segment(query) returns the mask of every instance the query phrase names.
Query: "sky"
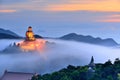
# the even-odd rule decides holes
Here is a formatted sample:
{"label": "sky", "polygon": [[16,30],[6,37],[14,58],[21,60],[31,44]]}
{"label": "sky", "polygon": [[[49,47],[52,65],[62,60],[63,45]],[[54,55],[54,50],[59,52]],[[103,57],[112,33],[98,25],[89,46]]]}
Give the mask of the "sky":
{"label": "sky", "polygon": [[59,37],[66,34],[71,33],[75,33],[85,35],[90,35],[94,37],[108,38],[112,38],[118,42],[119,44],[120,42],[120,0],[0,0],[0,28],[8,29],[9,30],[13,31],[19,35],[24,36],[27,28],[28,26],[32,26],[33,28],[34,33],[44,36],[51,37]]}

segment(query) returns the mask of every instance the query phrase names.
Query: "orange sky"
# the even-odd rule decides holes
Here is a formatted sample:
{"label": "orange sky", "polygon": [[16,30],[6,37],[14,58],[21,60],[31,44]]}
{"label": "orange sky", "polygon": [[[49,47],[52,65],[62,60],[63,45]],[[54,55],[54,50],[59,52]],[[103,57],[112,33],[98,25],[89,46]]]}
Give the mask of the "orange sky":
{"label": "orange sky", "polygon": [[[30,1],[19,3],[17,3],[2,5],[2,9],[0,9],[0,13],[12,13],[22,11],[27,11],[25,10],[32,11],[41,11],[45,12],[43,11],[54,12],[67,12],[71,13],[69,12],[83,11],[98,12],[98,13],[101,12],[110,12],[108,13],[115,12],[120,12],[120,0],[56,0],[58,1],[52,0],[53,1],[47,0],[49,1],[45,0],[28,0]],[[105,22],[120,22],[120,17],[116,16],[117,17],[113,17],[113,15],[109,15],[109,17],[105,15],[106,16],[100,16],[103,18],[99,20],[99,19],[96,21]],[[118,15],[117,13],[116,15]]]}
{"label": "orange sky", "polygon": [[[9,9],[16,10],[21,9],[30,10],[45,11],[79,11],[81,10],[94,11],[110,12],[120,12],[120,0],[82,0],[84,1],[76,0],[60,0],[60,1],[58,0],[58,3],[57,1],[55,2],[54,0],[50,2],[51,1],[41,0],[33,0],[35,1],[30,0],[27,2],[21,3],[17,3],[6,5],[2,5],[2,8],[5,9]],[[10,11],[0,11],[3,12],[13,12],[9,10]]]}
{"label": "orange sky", "polygon": [[92,11],[96,11],[109,12],[107,11],[112,12],[120,12],[120,1],[118,0],[105,0],[101,1],[89,0],[83,1],[83,3],[80,3],[82,2],[75,0],[77,1],[73,0],[68,1],[70,2],[63,4],[65,3],[61,4],[54,4],[48,5],[45,9],[45,10],[52,11],[76,11],[83,10]]}
{"label": "orange sky", "polygon": [[[78,11],[84,11],[99,12],[120,12],[120,0],[86,0],[82,1],[76,0],[69,0],[68,2],[59,4],[50,4],[46,7],[42,9],[46,11],[59,12],[65,12],[65,11],[69,12],[73,11],[71,12]],[[103,19],[95,20],[98,22],[120,22],[120,17],[116,14],[117,15],[102,16]]]}

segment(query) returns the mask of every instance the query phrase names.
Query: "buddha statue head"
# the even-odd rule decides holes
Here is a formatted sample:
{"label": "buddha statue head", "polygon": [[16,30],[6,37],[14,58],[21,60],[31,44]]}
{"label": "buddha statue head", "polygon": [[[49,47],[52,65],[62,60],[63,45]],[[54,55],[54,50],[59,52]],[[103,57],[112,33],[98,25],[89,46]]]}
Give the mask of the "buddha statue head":
{"label": "buddha statue head", "polygon": [[32,31],[32,27],[30,25],[28,28],[28,31]]}

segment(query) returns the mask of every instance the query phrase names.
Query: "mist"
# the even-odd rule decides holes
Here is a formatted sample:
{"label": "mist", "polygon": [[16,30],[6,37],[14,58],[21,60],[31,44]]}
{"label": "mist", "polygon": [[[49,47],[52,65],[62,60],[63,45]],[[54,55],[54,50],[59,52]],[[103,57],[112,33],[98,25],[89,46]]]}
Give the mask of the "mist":
{"label": "mist", "polygon": [[[118,48],[106,47],[100,46],[84,43],[72,41],[67,41],[51,39],[48,39],[49,42],[53,42],[55,43],[53,47],[48,48],[43,52],[25,53],[14,54],[10,53],[8,54],[4,53],[0,53],[0,74],[1,76],[4,72],[6,70],[14,72],[25,72],[34,73],[38,73],[42,74],[49,73],[60,70],[60,69],[65,68],[69,65],[71,65],[80,66],[89,64],[92,55],[93,57],[94,55],[95,63],[103,63],[109,59],[112,61],[116,60],[114,59],[120,57],[120,49]],[[21,40],[0,40],[0,51],[1,51],[10,44],[14,42],[17,42]],[[51,45],[53,45],[52,43]]]}

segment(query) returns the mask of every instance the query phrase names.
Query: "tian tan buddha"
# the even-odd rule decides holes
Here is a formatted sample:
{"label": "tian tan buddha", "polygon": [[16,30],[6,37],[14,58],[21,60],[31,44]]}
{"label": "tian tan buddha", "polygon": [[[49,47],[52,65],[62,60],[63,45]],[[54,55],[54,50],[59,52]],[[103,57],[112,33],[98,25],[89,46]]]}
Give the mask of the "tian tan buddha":
{"label": "tian tan buddha", "polygon": [[28,28],[28,31],[26,31],[26,41],[35,41],[34,32],[33,34],[32,27],[30,25]]}

